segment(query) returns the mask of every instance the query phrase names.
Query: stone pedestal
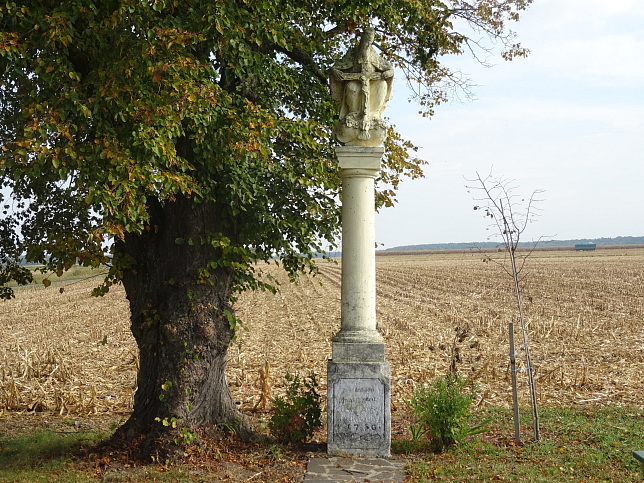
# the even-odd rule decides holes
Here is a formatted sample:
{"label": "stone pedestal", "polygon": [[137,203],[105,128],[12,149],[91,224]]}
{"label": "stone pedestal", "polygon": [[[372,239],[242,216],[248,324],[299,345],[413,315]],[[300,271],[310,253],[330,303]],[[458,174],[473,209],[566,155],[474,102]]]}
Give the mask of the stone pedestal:
{"label": "stone pedestal", "polygon": [[390,403],[390,368],[388,362],[337,362],[329,359],[327,369],[327,452],[331,455],[361,455],[375,457],[390,457],[391,428]]}
{"label": "stone pedestal", "polygon": [[343,146],[336,148],[342,181],[342,268],[341,291],[341,329],[333,339],[332,358],[328,363],[328,405],[328,453],[332,455],[342,454],[376,456],[390,456],[390,368],[384,357],[384,341],[376,329],[375,240],[375,200],[374,181],[380,169],[380,162],[384,151],[384,147]]}

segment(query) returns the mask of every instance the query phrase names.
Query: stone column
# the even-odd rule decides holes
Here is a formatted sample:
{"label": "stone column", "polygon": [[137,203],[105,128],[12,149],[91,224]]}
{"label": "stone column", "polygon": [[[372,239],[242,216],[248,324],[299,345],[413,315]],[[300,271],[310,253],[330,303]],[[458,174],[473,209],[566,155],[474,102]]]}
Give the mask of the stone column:
{"label": "stone column", "polygon": [[375,239],[375,179],[380,169],[380,162],[384,153],[384,147],[341,146],[336,149],[342,181],[342,268],[341,291],[341,329],[333,341],[333,360],[337,362],[377,362],[384,361],[384,341],[376,329]]}
{"label": "stone column", "polygon": [[390,410],[390,368],[384,357],[384,341],[376,329],[375,238],[375,199],[374,182],[380,168],[380,162],[384,152],[384,147],[343,146],[336,148],[342,181],[342,245],[341,328],[334,338],[332,346],[332,359],[328,361],[327,372],[327,438],[328,453],[332,455],[343,454],[373,456],[389,456],[391,435]]}

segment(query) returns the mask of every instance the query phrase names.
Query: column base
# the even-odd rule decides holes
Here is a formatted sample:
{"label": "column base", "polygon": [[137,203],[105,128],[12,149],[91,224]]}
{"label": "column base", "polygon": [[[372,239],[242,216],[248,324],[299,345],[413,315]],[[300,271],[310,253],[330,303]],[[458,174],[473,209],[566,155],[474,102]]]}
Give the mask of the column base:
{"label": "column base", "polygon": [[334,338],[332,344],[332,360],[336,362],[385,362],[385,357],[384,340],[380,334],[374,330],[341,330]]}
{"label": "column base", "polygon": [[339,362],[353,363],[368,362],[384,362],[385,358],[385,347],[383,343],[363,343],[341,342],[332,342],[332,360]]}
{"label": "column base", "polygon": [[327,451],[329,455],[361,455],[373,457],[389,457],[391,444],[390,374],[390,366],[388,362],[337,362],[329,359],[327,369]]}

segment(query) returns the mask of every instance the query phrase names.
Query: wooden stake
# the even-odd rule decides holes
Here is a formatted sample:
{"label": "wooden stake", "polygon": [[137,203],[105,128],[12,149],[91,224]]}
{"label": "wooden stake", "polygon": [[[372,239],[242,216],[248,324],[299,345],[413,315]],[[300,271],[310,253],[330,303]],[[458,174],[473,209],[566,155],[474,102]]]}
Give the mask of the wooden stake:
{"label": "wooden stake", "polygon": [[513,414],[515,433],[515,440],[519,443],[521,442],[518,397],[517,387],[516,368],[516,359],[514,339],[514,333],[513,322],[508,324],[509,329],[510,357],[510,365],[512,389],[513,407]]}

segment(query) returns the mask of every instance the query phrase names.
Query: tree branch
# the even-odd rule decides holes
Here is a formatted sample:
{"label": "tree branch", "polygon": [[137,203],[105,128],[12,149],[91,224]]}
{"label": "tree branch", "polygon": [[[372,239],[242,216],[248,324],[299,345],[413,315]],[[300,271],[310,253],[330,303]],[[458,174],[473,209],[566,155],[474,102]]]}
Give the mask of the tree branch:
{"label": "tree branch", "polygon": [[306,67],[310,68],[312,72],[324,85],[328,85],[328,80],[327,76],[317,65],[312,55],[304,49],[296,47],[290,50],[273,43],[271,46],[274,50],[283,54],[292,60]]}

